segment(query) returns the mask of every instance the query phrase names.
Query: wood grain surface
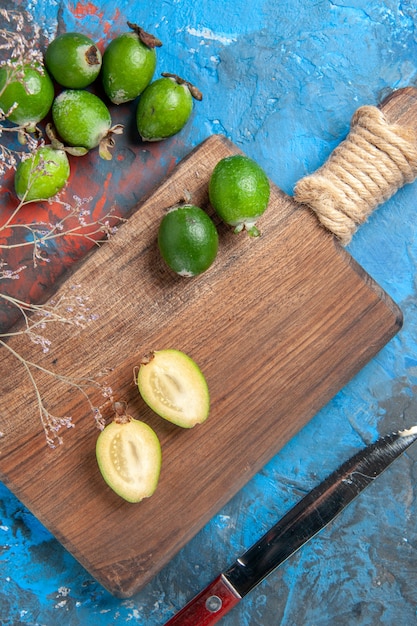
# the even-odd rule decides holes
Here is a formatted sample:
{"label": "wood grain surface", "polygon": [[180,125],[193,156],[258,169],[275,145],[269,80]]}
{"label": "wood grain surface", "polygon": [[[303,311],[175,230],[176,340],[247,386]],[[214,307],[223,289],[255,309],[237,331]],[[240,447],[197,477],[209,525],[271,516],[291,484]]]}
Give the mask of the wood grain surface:
{"label": "wood grain surface", "polygon": [[[235,235],[214,217],[219,230],[220,252],[213,266],[202,276],[187,280],[171,273],[161,261],[155,241],[160,220],[166,209],[188,197],[213,215],[207,196],[208,178],[218,160],[239,150],[222,136],[212,136],[189,155],[119,230],[116,236],[93,254],[62,284],[54,298],[86,296],[91,320],[84,328],[50,324],[47,330],[52,343],[50,351],[44,354],[39,347],[20,335],[10,338],[10,348],[61,376],[97,376],[100,372],[116,398],[128,401],[130,414],[149,423],[159,435],[164,456],[159,486],[153,497],[135,505],[124,502],[104,484],[95,462],[95,443],[98,431],[83,394],[40,371],[35,372],[38,385],[44,392],[48,409],[56,415],[72,415],[74,427],[63,433],[64,444],[52,450],[46,445],[36,397],[24,367],[6,349],[1,350],[0,478],[103,586],[116,595],[127,598],[143,586],[172,558],[187,541],[398,331],[402,322],[401,311],[309,212],[273,185],[269,207],[259,224],[263,236],[253,240],[244,233]],[[160,419],[146,407],[134,384],[133,371],[146,351],[169,347],[181,349],[194,358],[206,375],[211,395],[211,411],[207,423],[185,431]],[[111,407],[97,391],[91,389],[91,402],[102,406],[107,421],[112,417]],[[405,120],[401,94],[389,103],[392,120],[401,108],[401,124]]]}

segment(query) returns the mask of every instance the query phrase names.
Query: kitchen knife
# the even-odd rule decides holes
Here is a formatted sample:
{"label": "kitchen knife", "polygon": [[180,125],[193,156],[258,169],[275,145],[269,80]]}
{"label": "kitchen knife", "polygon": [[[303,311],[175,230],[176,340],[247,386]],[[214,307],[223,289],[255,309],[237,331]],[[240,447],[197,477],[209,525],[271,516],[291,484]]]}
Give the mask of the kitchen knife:
{"label": "kitchen knife", "polygon": [[216,623],[223,617],[247,594],[267,576],[328,524],[398,457],[417,440],[417,425],[380,438],[375,442],[365,447],[348,460],[300,501],[254,545],[250,548],[167,622],[164,626],[210,626]]}

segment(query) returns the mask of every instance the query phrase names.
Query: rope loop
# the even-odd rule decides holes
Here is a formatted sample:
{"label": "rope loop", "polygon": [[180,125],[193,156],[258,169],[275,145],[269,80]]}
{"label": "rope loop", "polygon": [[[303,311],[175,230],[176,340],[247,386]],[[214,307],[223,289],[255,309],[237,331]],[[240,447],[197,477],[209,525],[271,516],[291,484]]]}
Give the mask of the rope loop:
{"label": "rope loop", "polygon": [[343,245],[347,245],[359,225],[363,223],[377,206],[386,201],[404,184],[413,182],[417,176],[417,141],[413,130],[396,124],[389,124],[381,110],[373,106],[361,106],[353,115],[349,134],[332,153],[326,163],[314,173],[301,179],[295,186],[294,198],[297,202],[308,205],[316,214],[321,224],[337,236]]}

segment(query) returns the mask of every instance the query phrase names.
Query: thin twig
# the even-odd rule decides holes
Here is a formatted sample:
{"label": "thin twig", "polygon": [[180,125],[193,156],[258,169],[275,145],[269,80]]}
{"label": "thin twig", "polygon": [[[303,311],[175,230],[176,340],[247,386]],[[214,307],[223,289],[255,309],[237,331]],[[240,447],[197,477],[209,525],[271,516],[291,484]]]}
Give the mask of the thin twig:
{"label": "thin twig", "polygon": [[71,417],[55,417],[46,409],[36,380],[32,370],[36,370],[44,374],[52,377],[59,382],[67,386],[75,388],[78,392],[82,394],[94,416],[99,429],[103,427],[102,418],[99,408],[93,404],[86,390],[86,389],[93,388],[100,390],[104,398],[110,398],[112,395],[112,390],[107,386],[101,384],[93,378],[85,377],[75,378],[59,374],[48,369],[37,363],[27,360],[23,357],[6,342],[0,339],[0,345],[7,349],[11,353],[24,368],[28,376],[35,394],[38,406],[40,418],[44,429],[48,445],[54,447],[55,444],[49,433],[52,431],[59,444],[63,442],[56,433],[62,426],[73,427],[72,421]]}

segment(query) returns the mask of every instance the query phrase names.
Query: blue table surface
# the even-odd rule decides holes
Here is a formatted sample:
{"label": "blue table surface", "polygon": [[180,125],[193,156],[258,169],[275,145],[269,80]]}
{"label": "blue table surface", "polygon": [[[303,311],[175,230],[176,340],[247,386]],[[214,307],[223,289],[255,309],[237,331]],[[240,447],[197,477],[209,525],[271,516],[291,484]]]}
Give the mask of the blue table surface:
{"label": "blue table surface", "polygon": [[[1,4],[29,11],[46,42],[63,30],[83,32],[100,41],[124,31],[126,19],[140,24],[165,42],[158,52],[158,72],[168,68],[198,85],[205,97],[196,105],[192,121],[181,133],[181,147],[175,157],[180,158],[212,133],[222,133],[262,165],[271,179],[290,195],[297,180],[318,168],[347,133],[352,113],[362,104],[377,104],[389,91],[417,83],[417,12],[414,1],[338,0],[235,0],[229,3],[221,0],[143,0],[85,0],[62,2],[47,0],[20,0]],[[356,234],[347,250],[402,308],[405,324],[397,336],[254,477],[143,590],[128,600],[114,598],[96,582],[5,486],[0,484],[0,625],[104,625],[129,623],[153,626],[162,624],[286,512],[303,495],[360,447],[382,434],[417,422],[417,302],[416,281],[417,247],[416,204],[417,183],[407,185],[372,215]],[[225,626],[320,626],[417,624],[417,501],[415,483],[417,476],[417,449],[412,448],[320,534],[271,575],[222,620]]]}

